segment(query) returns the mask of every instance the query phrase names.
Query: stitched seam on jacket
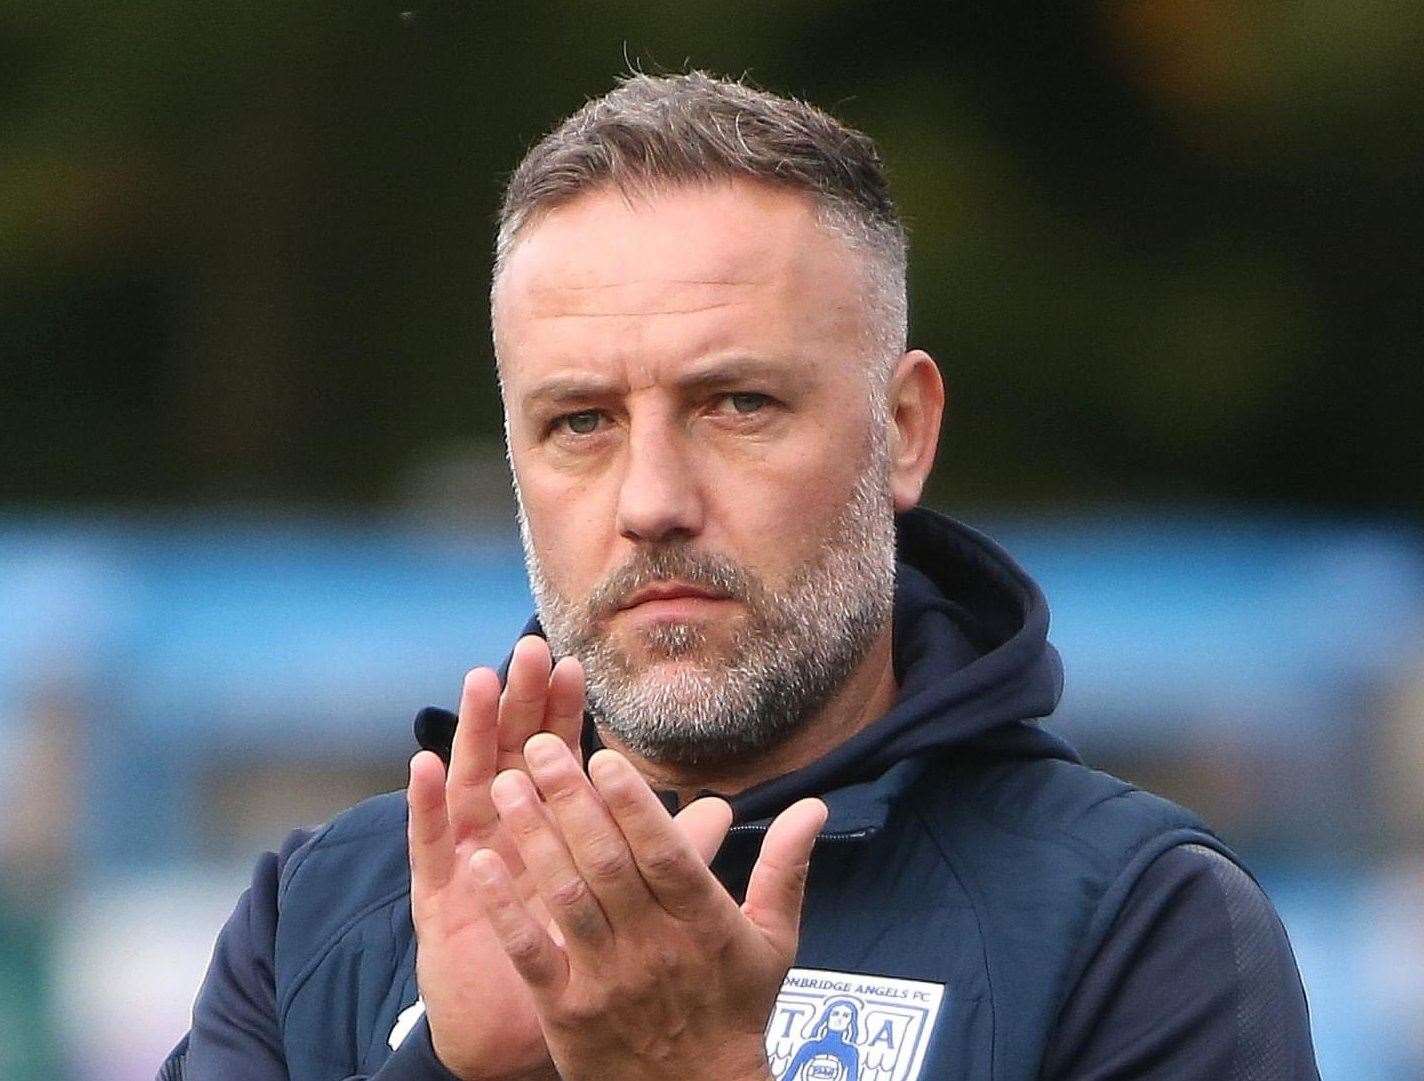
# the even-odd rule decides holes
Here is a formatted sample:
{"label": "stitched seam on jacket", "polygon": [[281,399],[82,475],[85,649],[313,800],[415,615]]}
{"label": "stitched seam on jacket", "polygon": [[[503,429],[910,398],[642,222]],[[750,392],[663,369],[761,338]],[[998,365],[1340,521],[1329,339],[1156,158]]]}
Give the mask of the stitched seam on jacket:
{"label": "stitched seam on jacket", "polygon": [[997,1004],[994,992],[993,977],[987,954],[987,939],[980,913],[981,907],[978,896],[968,887],[966,880],[957,868],[947,845],[932,821],[924,812],[919,794],[912,792],[909,799],[909,804],[915,816],[940,854],[946,866],[967,899],[975,921],[988,996],[990,1024],[990,1081],[998,1074],[997,1047]]}
{"label": "stitched seam on jacket", "polygon": [[397,790],[376,796],[343,812],[314,830],[309,838],[293,853],[284,866],[278,885],[277,896],[279,905],[291,882],[309,857],[319,848],[329,851],[359,841],[394,830],[404,832],[403,821],[381,821],[360,827],[358,831],[332,839],[331,834],[339,828],[345,829],[349,824],[348,820],[359,808],[370,807],[388,797],[396,797],[400,795]]}
{"label": "stitched seam on jacket", "polygon": [[282,901],[291,882],[309,857],[320,845],[335,824],[334,820],[317,829],[289,858],[283,867],[279,878],[275,897],[279,916]]}
{"label": "stitched seam on jacket", "polygon": [[280,1024],[285,1030],[286,1018],[293,1000],[305,983],[336,946],[361,922],[384,907],[392,904],[409,894],[409,886],[406,885],[359,910],[336,931],[290,983],[279,1007]]}

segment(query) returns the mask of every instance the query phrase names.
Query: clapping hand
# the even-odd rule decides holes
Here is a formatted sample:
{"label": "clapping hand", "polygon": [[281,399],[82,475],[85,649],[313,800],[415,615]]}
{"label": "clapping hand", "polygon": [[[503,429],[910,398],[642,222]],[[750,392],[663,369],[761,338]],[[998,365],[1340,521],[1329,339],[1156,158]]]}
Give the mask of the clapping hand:
{"label": "clapping hand", "polygon": [[780,985],[794,957],[810,851],[827,812],[820,800],[803,800],[785,811],[771,824],[750,879],[745,903],[739,907],[706,867],[731,823],[731,808],[719,798],[698,799],[673,820],[630,763],[614,751],[601,750],[591,758],[587,777],[563,740],[539,733],[524,745],[525,770],[505,770],[490,787],[493,803],[516,852],[484,847],[469,857],[484,912],[502,949],[527,988],[551,1055],[564,1081],[650,1081],[676,1077],[681,1081],[762,1081],[770,1076],[762,1036]]}
{"label": "clapping hand", "polygon": [[819,800],[803,800],[772,823],[740,908],[707,869],[731,823],[731,810],[722,799],[699,799],[672,818],[631,765],[613,750],[595,753],[584,776],[580,747],[584,702],[583,669],[573,657],[553,665],[546,642],[530,635],[516,646],[504,689],[490,668],[466,675],[448,771],[434,753],[424,750],[412,759],[408,793],[412,910],[417,937],[417,975],[436,1055],[462,1081],[633,1081],[671,1076],[736,1081],[767,1078],[762,1032],[794,953],[810,849],[826,815]]}

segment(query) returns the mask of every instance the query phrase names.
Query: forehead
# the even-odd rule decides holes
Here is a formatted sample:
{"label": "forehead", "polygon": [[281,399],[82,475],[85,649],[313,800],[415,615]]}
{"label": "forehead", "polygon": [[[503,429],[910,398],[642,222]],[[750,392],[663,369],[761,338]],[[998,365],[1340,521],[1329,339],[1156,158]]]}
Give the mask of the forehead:
{"label": "forehead", "polygon": [[630,201],[612,189],[599,189],[546,213],[526,227],[506,261],[494,297],[496,349],[504,376],[517,376],[529,365],[620,359],[658,365],[722,349],[785,350],[794,342],[844,347],[858,340],[865,315],[860,260],[847,244],[820,225],[813,202],[806,195],[755,182],[733,181],[714,185],[678,188]]}

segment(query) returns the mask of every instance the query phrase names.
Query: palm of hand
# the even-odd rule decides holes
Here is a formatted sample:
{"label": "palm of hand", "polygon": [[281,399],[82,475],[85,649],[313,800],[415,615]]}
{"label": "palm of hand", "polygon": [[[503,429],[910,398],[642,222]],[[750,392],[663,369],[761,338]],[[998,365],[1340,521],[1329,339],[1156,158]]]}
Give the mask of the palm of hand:
{"label": "palm of hand", "polygon": [[[530,991],[513,967],[481,910],[470,902],[468,884],[452,882],[430,898],[430,911],[418,922],[417,983],[425,1000],[438,1056],[458,1076],[470,1078],[514,1078],[537,1075],[539,1067],[551,1065]],[[455,844],[456,859],[463,864],[481,847],[497,847],[497,842],[472,837]],[[491,1025],[487,1038],[468,1039],[474,1021]],[[460,1031],[466,1039],[444,1039],[448,1030]],[[519,876],[521,894],[526,893],[525,872]],[[469,1016],[476,1012],[485,1014],[483,1020]]]}

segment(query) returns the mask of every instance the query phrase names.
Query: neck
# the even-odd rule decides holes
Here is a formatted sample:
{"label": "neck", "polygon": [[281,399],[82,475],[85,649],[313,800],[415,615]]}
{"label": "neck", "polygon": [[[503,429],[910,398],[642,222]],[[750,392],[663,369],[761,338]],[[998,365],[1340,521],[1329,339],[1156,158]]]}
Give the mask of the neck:
{"label": "neck", "polygon": [[675,791],[680,805],[707,790],[730,796],[810,764],[885,714],[893,703],[898,690],[893,669],[890,627],[888,623],[841,688],[789,738],[748,760],[739,760],[706,766],[682,766],[651,760],[634,752],[600,727],[600,736],[606,745],[626,757],[654,789]]}

